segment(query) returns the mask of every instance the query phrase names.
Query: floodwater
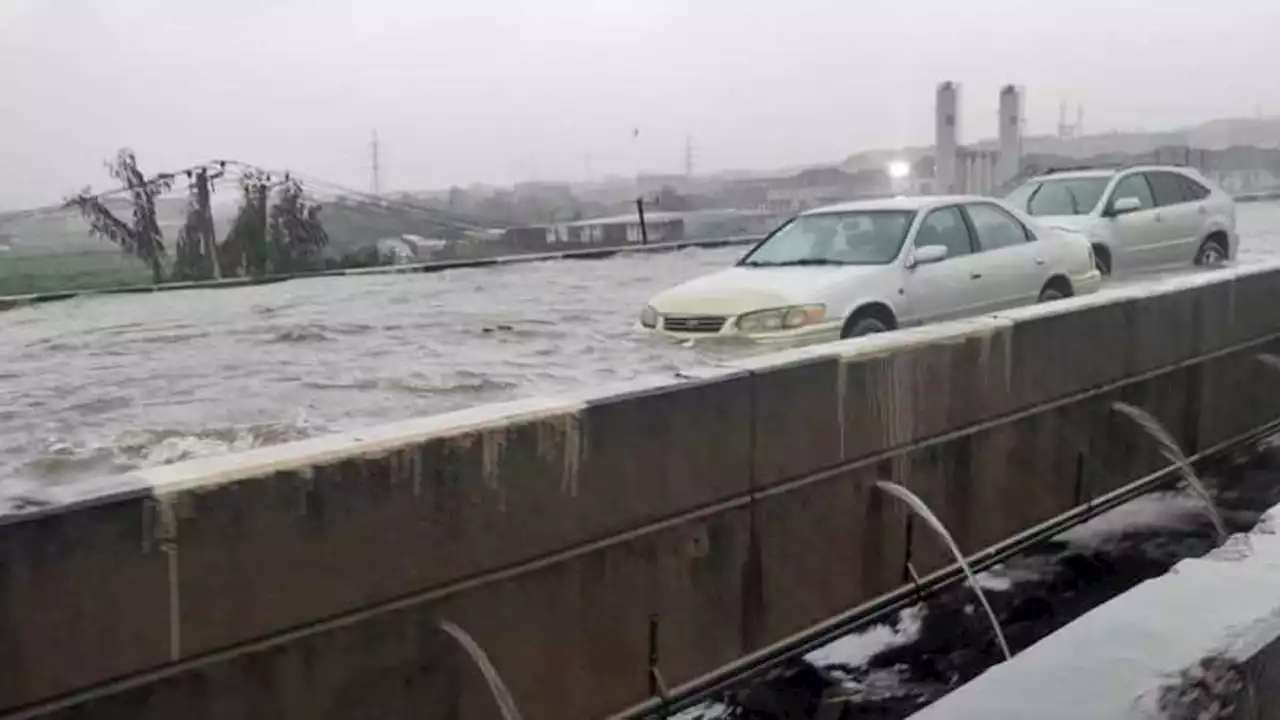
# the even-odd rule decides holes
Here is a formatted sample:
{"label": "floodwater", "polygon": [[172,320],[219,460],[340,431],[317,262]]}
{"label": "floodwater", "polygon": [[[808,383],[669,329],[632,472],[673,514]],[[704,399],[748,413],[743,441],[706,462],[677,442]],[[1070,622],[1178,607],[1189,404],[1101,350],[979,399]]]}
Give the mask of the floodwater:
{"label": "floodwater", "polygon": [[[486,403],[646,377],[665,377],[716,361],[724,352],[686,347],[638,333],[634,318],[649,297],[665,287],[732,263],[745,249],[732,247],[590,260],[559,261],[422,274],[324,278],[229,290],[193,290],[157,294],[90,297],[0,312],[0,499],[38,486],[124,472],[128,470]],[[1240,205],[1241,262],[1280,253],[1280,204]]]}

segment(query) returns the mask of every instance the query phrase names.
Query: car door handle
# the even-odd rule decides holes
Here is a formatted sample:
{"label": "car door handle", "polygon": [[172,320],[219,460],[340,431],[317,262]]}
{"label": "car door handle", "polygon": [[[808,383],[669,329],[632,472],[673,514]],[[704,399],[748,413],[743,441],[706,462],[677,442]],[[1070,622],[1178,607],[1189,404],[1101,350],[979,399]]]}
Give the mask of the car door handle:
{"label": "car door handle", "polygon": [[1158,211],[1154,213],[1154,220],[1158,222],[1162,221],[1162,215],[1160,211]]}
{"label": "car door handle", "polygon": [[982,278],[982,274],[979,272],[972,272],[970,276],[974,280]]}
{"label": "car door handle", "polygon": [[1201,215],[1205,215],[1207,212],[1207,208],[1202,205],[1197,207],[1197,212]]}
{"label": "car door handle", "polygon": [[1035,260],[1035,264],[1041,266],[1045,265],[1046,262],[1044,258],[1040,257],[1036,257]]}

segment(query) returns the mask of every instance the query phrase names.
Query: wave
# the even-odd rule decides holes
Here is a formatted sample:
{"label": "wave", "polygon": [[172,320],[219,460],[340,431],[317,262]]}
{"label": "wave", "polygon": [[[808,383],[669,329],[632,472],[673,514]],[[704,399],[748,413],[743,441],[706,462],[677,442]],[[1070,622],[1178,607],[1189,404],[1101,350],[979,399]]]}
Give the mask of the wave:
{"label": "wave", "polygon": [[294,421],[248,425],[205,428],[195,431],[175,429],[135,429],[118,435],[113,444],[116,459],[128,467],[147,467],[172,463],[195,458],[233,453],[310,437],[328,431],[325,427],[301,416]]}
{"label": "wave", "polygon": [[276,331],[267,342],[272,343],[279,343],[296,344],[333,341],[335,338],[321,328],[313,326],[299,326]]}

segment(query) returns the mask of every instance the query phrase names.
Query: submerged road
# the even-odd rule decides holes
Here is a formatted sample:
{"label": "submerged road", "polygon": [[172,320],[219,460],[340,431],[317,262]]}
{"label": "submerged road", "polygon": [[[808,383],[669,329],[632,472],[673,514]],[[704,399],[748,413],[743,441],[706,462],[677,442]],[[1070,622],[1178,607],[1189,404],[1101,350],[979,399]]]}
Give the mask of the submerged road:
{"label": "submerged road", "polygon": [[[730,350],[681,347],[634,331],[634,319],[648,297],[665,287],[732,263],[745,249],[734,247],[593,260],[558,261],[427,274],[323,278],[235,289],[88,297],[0,312],[0,512],[8,498],[32,493],[40,486],[261,445],[484,403],[645,377],[663,376],[716,361]],[[1240,204],[1241,263],[1280,254],[1280,204]]]}

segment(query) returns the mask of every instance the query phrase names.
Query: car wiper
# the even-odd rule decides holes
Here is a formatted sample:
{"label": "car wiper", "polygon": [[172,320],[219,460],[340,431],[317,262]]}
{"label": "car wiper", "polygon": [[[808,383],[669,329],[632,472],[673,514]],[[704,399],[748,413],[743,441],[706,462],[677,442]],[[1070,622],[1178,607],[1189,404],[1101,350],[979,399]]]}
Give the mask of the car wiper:
{"label": "car wiper", "polygon": [[1070,188],[1066,188],[1068,196],[1071,202],[1072,214],[1077,215],[1081,214],[1078,200],[1074,192]]}
{"label": "car wiper", "polygon": [[845,265],[845,262],[829,258],[801,258],[793,260],[777,262],[771,264],[779,266],[815,266],[838,265]]}

